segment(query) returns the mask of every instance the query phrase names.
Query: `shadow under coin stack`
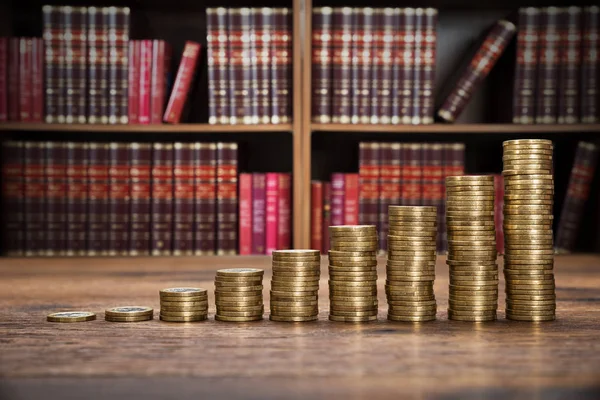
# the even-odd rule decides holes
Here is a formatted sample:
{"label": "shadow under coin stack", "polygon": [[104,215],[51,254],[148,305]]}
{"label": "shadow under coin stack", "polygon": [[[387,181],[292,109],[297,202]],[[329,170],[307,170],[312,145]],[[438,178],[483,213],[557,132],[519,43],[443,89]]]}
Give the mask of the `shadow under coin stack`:
{"label": "shadow under coin stack", "polygon": [[389,206],[388,211],[389,226],[388,245],[388,256],[386,268],[387,276],[385,289],[389,307],[388,312],[388,319],[394,321],[418,322],[435,320],[437,310],[433,287],[435,276],[437,224],[437,207],[423,206]]}
{"label": "shadow under coin stack", "polygon": [[208,316],[208,303],[207,290],[200,288],[181,287],[179,288],[171,288],[160,290],[160,320],[170,322],[193,322],[206,320]]}
{"label": "shadow under coin stack", "polygon": [[316,250],[277,250],[272,252],[272,263],[273,273],[271,282],[270,303],[270,319],[274,321],[293,322],[313,321],[318,319],[318,295],[320,275],[320,252]]}
{"label": "shadow under coin stack", "polygon": [[263,281],[264,270],[251,268],[236,268],[232,269],[224,269],[218,270],[215,279],[215,293],[216,311],[215,320],[233,322],[245,322],[262,320],[264,312],[263,297],[262,293],[263,289],[262,279]]}
{"label": "shadow under coin stack", "polygon": [[532,139],[504,141],[503,146],[503,172],[505,185],[504,208],[504,237],[505,241],[504,272],[506,284],[506,317],[511,320],[534,321],[549,321],[555,319],[556,300],[553,268],[554,256],[552,231],[554,182],[552,173],[553,167],[553,144],[550,140]]}
{"label": "shadow under coin stack", "polygon": [[372,225],[329,226],[330,238],[329,267],[330,311],[329,320],[343,322],[364,322],[376,320],[378,311],[377,288],[377,261],[376,256],[378,249],[378,239],[376,227]]}
{"label": "shadow under coin stack", "polygon": [[112,322],[138,322],[152,320],[153,318],[153,309],[149,307],[137,306],[122,306],[105,310],[105,320]]}
{"label": "shadow under coin stack", "polygon": [[497,254],[494,215],[494,176],[489,176],[454,176],[446,178],[446,213],[449,250],[447,259],[450,279],[448,317],[453,320],[481,322],[497,320],[498,278]]}

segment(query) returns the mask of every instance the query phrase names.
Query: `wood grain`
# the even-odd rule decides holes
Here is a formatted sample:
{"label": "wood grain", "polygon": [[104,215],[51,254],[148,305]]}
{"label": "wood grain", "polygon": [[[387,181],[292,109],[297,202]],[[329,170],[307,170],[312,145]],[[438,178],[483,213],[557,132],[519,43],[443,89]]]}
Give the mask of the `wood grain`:
{"label": "wood grain", "polygon": [[390,133],[409,133],[460,134],[471,133],[475,134],[492,133],[528,134],[537,133],[541,134],[566,133],[585,133],[596,134],[600,132],[600,124],[559,124],[549,125],[541,124],[533,125],[485,123],[445,124],[415,125],[397,125],[365,124],[326,124],[314,123],[311,125],[312,131],[335,132],[367,132]]}
{"label": "wood grain", "polygon": [[0,124],[0,131],[11,132],[25,131],[30,132],[116,132],[139,133],[209,133],[250,133],[279,132],[288,133],[292,131],[292,124],[266,124],[244,125],[213,125],[206,123],[159,124],[141,125],[134,124],[122,125],[82,124],[56,124],[36,123],[14,122],[4,122]]}
{"label": "wood grain", "polygon": [[[218,268],[248,266],[265,268],[265,301],[268,306],[269,257],[6,259],[0,261],[0,398],[35,398],[51,387],[54,394],[69,394],[71,398],[102,398],[115,395],[165,399],[170,389],[182,395],[177,398],[191,398],[200,394],[208,398],[334,398],[393,398],[413,396],[420,398],[596,398],[600,390],[600,256],[561,256],[556,258],[557,322],[539,324],[514,322],[503,319],[504,298],[501,293],[499,320],[492,323],[474,324],[446,320],[448,274],[443,258],[439,257],[435,287],[438,304],[438,321],[421,324],[396,323],[385,320],[384,261],[379,262],[380,313],[378,322],[357,325],[329,322],[327,318],[327,269],[323,268],[320,295],[320,320],[314,323],[292,324],[265,321],[240,324],[210,321],[187,324],[165,323],[157,320],[129,324],[111,323],[103,321],[103,309],[119,305],[147,305],[159,309],[158,289],[181,285],[201,286],[209,289],[210,315],[214,315],[213,277]],[[98,321],[73,324],[48,323],[44,319],[49,312],[75,309],[90,310],[98,313]]]}

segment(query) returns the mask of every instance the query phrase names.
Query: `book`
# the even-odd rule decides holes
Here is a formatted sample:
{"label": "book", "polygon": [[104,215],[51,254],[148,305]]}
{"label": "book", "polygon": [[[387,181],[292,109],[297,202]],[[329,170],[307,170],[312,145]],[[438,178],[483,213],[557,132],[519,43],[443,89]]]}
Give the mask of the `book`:
{"label": "book", "polygon": [[170,61],[170,47],[164,40],[152,40],[152,57],[151,76],[150,97],[151,101],[150,122],[152,124],[158,124],[162,122],[165,105],[166,91],[168,68]]}
{"label": "book", "polygon": [[317,181],[312,181],[311,184],[311,248],[323,252],[323,234],[324,230],[323,221],[323,182]]}
{"label": "book", "polygon": [[371,143],[361,142],[359,145],[359,169],[358,173],[359,177],[359,186],[358,193],[359,197],[358,212],[358,222],[362,225],[378,225],[379,217],[380,181],[380,145],[377,143]]}
{"label": "book", "polygon": [[[243,38],[244,30],[249,31],[249,21],[246,17],[246,27],[242,26],[243,20],[242,9],[228,9],[227,14],[228,42],[229,46],[227,52],[229,56],[228,62],[229,90],[229,96],[230,107],[229,122],[232,124],[239,124],[246,123],[244,119],[247,115],[244,106],[244,97],[249,95],[250,78],[249,73],[249,39]],[[250,9],[245,8],[243,13],[248,14]],[[247,43],[246,48],[244,43]]]}
{"label": "book", "polygon": [[355,23],[352,38],[352,50],[351,57],[352,63],[351,86],[352,99],[351,106],[351,123],[369,123],[370,119],[370,104],[372,100],[371,83],[372,85],[372,57],[376,55],[373,53],[374,19],[374,11],[372,7],[353,9]]}
{"label": "book", "polygon": [[88,143],[66,142],[66,157],[67,161],[66,172],[66,182],[67,186],[66,195],[66,230],[66,256],[83,256],[87,254],[88,207]]}
{"label": "book", "polygon": [[140,100],[139,96],[140,88],[140,73],[141,51],[141,42],[138,40],[131,40],[129,43],[129,59],[128,66],[129,70],[128,81],[129,79],[128,88],[128,120],[129,124],[135,124],[139,123],[139,112]]}
{"label": "book", "polygon": [[[169,123],[179,123],[186,103],[196,70],[201,48],[201,44],[190,41],[186,41],[172,91],[163,117],[163,121]],[[212,81],[211,85],[215,84]]]}
{"label": "book", "polygon": [[387,238],[389,231],[388,210],[391,205],[400,205],[400,186],[401,170],[400,166],[401,158],[401,143],[379,143],[380,153],[379,157],[380,161],[380,191],[379,200],[378,221],[377,223],[378,229],[380,250],[387,251]]}
{"label": "book", "polygon": [[578,7],[567,7],[561,9],[559,17],[559,31],[560,35],[559,56],[558,107],[558,115],[557,122],[560,124],[571,124],[579,122],[580,118],[580,96],[579,92],[580,88],[580,82],[581,42],[582,40],[581,29],[582,8]]}
{"label": "book", "polygon": [[494,196],[495,220],[496,242],[497,250],[498,254],[504,254],[504,236],[503,227],[504,215],[503,211],[504,207],[504,178],[502,174],[494,175],[495,197]]}
{"label": "book", "polygon": [[8,71],[8,47],[9,39],[6,37],[0,37],[0,122],[4,122],[8,120],[8,83],[7,79]]}
{"label": "book", "polygon": [[252,254],[266,254],[266,238],[265,234],[266,230],[266,175],[261,173],[253,173],[252,178]]}
{"label": "book", "polygon": [[2,147],[2,163],[3,225],[2,235],[3,241],[2,245],[3,253],[8,256],[20,256],[24,255],[25,236],[24,189],[24,173],[23,142],[17,141],[4,141]]}
{"label": "book", "polygon": [[8,60],[8,121],[18,121],[20,118],[20,110],[19,108],[21,103],[19,93],[20,88],[19,79],[20,71],[19,73],[20,64],[19,66],[20,56],[20,38],[9,37],[8,52],[9,53]]}
{"label": "book", "polygon": [[413,76],[415,45],[414,39],[415,31],[415,8],[405,8],[399,10],[399,26],[402,28],[396,31],[395,40],[396,47],[392,72],[392,124],[408,124],[412,123],[411,112],[412,112],[413,86]]}
{"label": "book", "polygon": [[44,254],[48,256],[62,256],[66,254],[66,197],[67,181],[66,176],[67,154],[64,142],[47,142],[44,144],[45,150],[45,169],[44,173],[46,182],[46,206],[45,221],[46,233],[46,248]]}
{"label": "book", "polygon": [[402,157],[405,160],[403,164],[401,173],[402,175],[401,200],[402,205],[411,206],[417,206],[422,204],[422,181],[423,177],[422,173],[423,159],[423,144],[419,143],[409,143],[404,145]]}
{"label": "book", "polygon": [[249,65],[249,82],[250,88],[246,100],[250,103],[248,108],[251,121],[251,123],[257,124],[259,122],[258,109],[259,86],[258,77],[258,56],[257,41],[262,39],[257,36],[258,26],[258,18],[259,12],[257,8],[249,8],[249,31],[248,36],[250,40],[248,54],[250,60]]}
{"label": "book", "polygon": [[410,114],[410,124],[421,124],[421,108],[423,93],[423,79],[424,59],[423,54],[425,42],[424,32],[425,18],[425,12],[423,8],[416,8],[414,11],[414,37],[413,68],[411,72],[412,78],[412,82]]}
{"label": "book", "polygon": [[370,122],[375,124],[379,123],[384,124],[390,124],[392,115],[392,73],[394,52],[395,36],[395,28],[399,23],[399,9],[387,8],[382,9],[375,9],[375,25],[376,33],[374,36],[374,42],[373,67],[371,89],[373,99],[371,103]]}
{"label": "book", "polygon": [[535,121],[536,103],[537,83],[536,77],[537,73],[539,37],[539,8],[527,7],[518,9],[518,26],[517,41],[516,62],[513,92],[512,122],[519,124],[533,124]]}
{"label": "book", "polygon": [[87,7],[76,7],[64,6],[61,11],[61,24],[64,30],[64,54],[62,70],[64,82],[62,96],[64,98],[65,110],[65,123],[87,123],[87,98],[86,94],[87,80],[87,27],[88,11]]}
{"label": "book", "polygon": [[139,121],[140,124],[149,124],[151,116],[151,88],[152,76],[151,72],[152,64],[152,50],[153,48],[151,40],[141,40],[140,61],[140,72],[139,95],[140,104],[138,109]]}
{"label": "book", "polygon": [[195,189],[195,144],[176,142],[174,146],[173,176],[174,180],[173,193],[173,255],[178,256],[189,256],[194,254],[194,243]]}
{"label": "book", "polygon": [[248,173],[240,173],[239,178],[239,255],[248,255],[252,254],[252,237],[253,233],[252,226],[252,210],[253,202],[252,193],[253,189],[252,182],[252,174]]}
{"label": "book", "polygon": [[279,173],[278,176],[279,182],[278,205],[278,223],[277,246],[277,250],[285,250],[291,248],[291,189],[292,184],[291,179],[291,174],[285,173]]}
{"label": "book", "polygon": [[273,11],[271,8],[263,7],[256,10],[255,14],[254,35],[256,39],[256,91],[255,89],[257,123],[261,123],[265,124],[270,123],[271,117],[271,62],[272,56],[271,39],[274,33]]}
{"label": "book", "polygon": [[207,24],[207,52],[208,74],[209,114],[209,124],[226,124],[230,123],[231,108],[230,103],[229,66],[229,56],[228,41],[220,38],[229,38],[228,23],[228,10],[221,7],[219,8],[209,8],[206,10]]}
{"label": "book", "polygon": [[124,143],[114,143],[109,143],[109,163],[110,163],[108,176],[109,180],[109,205],[108,209],[109,215],[108,255],[115,256],[121,256],[128,255],[129,251],[130,207],[130,176],[129,153],[128,145]]}
{"label": "book", "polygon": [[273,11],[273,33],[271,43],[272,58],[271,69],[271,123],[275,124],[291,122],[292,111],[291,107],[292,69],[292,28],[291,13],[289,9],[285,8],[275,8]]}
{"label": "book", "polygon": [[275,250],[277,250],[278,220],[279,216],[279,181],[277,173],[266,173],[266,194],[265,198],[266,208],[265,216],[266,222],[265,234],[266,238],[266,254],[269,255]]}
{"label": "book", "polygon": [[153,143],[152,155],[151,184],[152,195],[151,200],[151,255],[167,256],[172,254],[173,210],[173,143]]}
{"label": "book", "polygon": [[130,173],[131,192],[130,207],[130,247],[129,254],[133,256],[141,256],[150,255],[151,204],[152,152],[152,144],[133,142],[128,144],[129,151]]}
{"label": "book", "polygon": [[25,256],[41,256],[46,254],[47,247],[46,240],[46,194],[47,188],[45,176],[45,142],[27,141],[24,144],[23,156],[24,158],[24,194],[25,238]]}
{"label": "book", "polygon": [[344,225],[359,225],[359,174],[344,174],[345,183],[344,181]]}
{"label": "book", "polygon": [[19,50],[18,73],[18,108],[19,112],[18,121],[28,122],[31,121],[33,110],[32,87],[32,70],[33,42],[31,38],[19,38]]}
{"label": "book", "polygon": [[[88,7],[87,12],[87,51],[88,69],[87,74],[88,78],[87,97],[87,121],[92,124],[104,124],[108,123],[108,81],[109,77],[108,73],[109,65],[108,26],[108,12],[107,8]],[[48,91],[48,74],[46,77],[46,85]],[[48,52],[48,46],[46,46],[46,52]],[[50,101],[48,95],[46,101]]]}
{"label": "book", "polygon": [[194,255],[215,255],[217,225],[216,216],[217,182],[217,145],[213,143],[196,143],[194,156],[196,169],[195,170],[195,227],[194,232],[195,236]]}
{"label": "book", "polygon": [[109,111],[108,122],[111,124],[128,124],[128,101],[127,97],[128,89],[128,48],[130,21],[130,9],[127,7],[108,7],[108,32],[109,62],[109,94],[108,101]]}
{"label": "book", "polygon": [[311,75],[312,93],[311,106],[312,104],[312,121],[316,123],[331,123],[331,100],[332,80],[331,71],[332,65],[333,9],[330,7],[317,7],[313,8],[312,21],[312,71]]}
{"label": "book", "polygon": [[557,100],[559,61],[558,57],[559,41],[558,22],[560,9],[556,7],[546,7],[541,9],[540,14],[540,24],[541,28],[540,33],[538,69],[537,79],[536,108],[536,113],[535,122],[539,124],[553,124],[557,122]]}
{"label": "book", "polygon": [[344,213],[345,195],[345,178],[344,174],[340,173],[335,173],[331,175],[331,225],[334,226],[344,225],[345,223]]}
{"label": "book", "polygon": [[424,19],[422,55],[422,68],[421,73],[422,83],[419,110],[420,123],[425,124],[430,124],[434,122],[434,100],[435,78],[436,51],[437,45],[437,28],[438,10],[433,8],[426,8],[424,11]]}
{"label": "book", "polygon": [[[36,122],[43,122],[44,116],[44,46],[43,40],[39,38],[33,38],[32,57],[32,78],[31,76],[32,84],[32,110],[31,121]],[[0,115],[0,120],[2,119]]]}
{"label": "book", "polygon": [[333,24],[332,57],[332,94],[333,98],[332,103],[332,117],[331,122],[336,123],[347,123],[351,122],[351,109],[352,89],[351,85],[352,75],[351,63],[352,41],[354,27],[353,20],[353,10],[349,7],[337,8],[333,8],[332,18]]}
{"label": "book", "polygon": [[110,161],[108,144],[104,143],[88,143],[88,169],[87,173],[88,177],[88,231],[87,236],[88,240],[87,255],[92,256],[104,256],[108,255],[109,225],[109,171]]}
{"label": "book", "polygon": [[237,210],[238,206],[237,191],[238,144],[234,143],[218,143],[216,153],[217,175],[216,173],[217,183],[217,226],[216,230],[217,234],[216,249],[217,255],[235,255],[237,251]]}
{"label": "book", "polygon": [[581,74],[581,122],[586,123],[597,123],[600,119],[598,108],[598,52],[600,37],[599,23],[600,15],[600,7],[596,6],[592,6],[583,8],[582,47]]}
{"label": "book", "polygon": [[591,185],[595,172],[599,156],[600,148],[597,144],[588,142],[579,142],[577,148],[574,162],[569,180],[568,186],[558,224],[555,240],[555,248],[558,253],[569,253],[573,251],[579,230],[586,203],[590,194]]}
{"label": "book", "polygon": [[325,182],[323,185],[323,204],[322,227],[322,253],[327,254],[330,248],[329,235],[329,228],[332,224],[331,202],[332,200],[332,186],[330,182]]}
{"label": "book", "polygon": [[63,78],[62,71],[65,49],[60,27],[62,6],[55,6],[45,5],[42,7],[43,17],[43,25],[45,76],[45,101],[46,109],[44,118],[46,123],[64,123],[64,102],[61,93],[61,82]]}

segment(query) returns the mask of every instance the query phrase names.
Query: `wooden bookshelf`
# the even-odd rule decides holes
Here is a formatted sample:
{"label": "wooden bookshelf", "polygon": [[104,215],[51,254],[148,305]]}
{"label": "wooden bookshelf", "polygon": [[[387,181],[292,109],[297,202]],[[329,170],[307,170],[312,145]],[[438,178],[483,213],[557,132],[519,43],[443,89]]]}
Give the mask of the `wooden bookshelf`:
{"label": "wooden bookshelf", "polygon": [[422,133],[445,134],[463,134],[467,133],[472,134],[498,133],[505,134],[545,134],[576,133],[595,134],[600,134],[600,124],[544,125],[540,124],[534,125],[502,124],[487,124],[481,123],[414,125],[401,125],[359,124],[316,124],[314,122],[311,126],[311,132],[366,132],[414,134]]}

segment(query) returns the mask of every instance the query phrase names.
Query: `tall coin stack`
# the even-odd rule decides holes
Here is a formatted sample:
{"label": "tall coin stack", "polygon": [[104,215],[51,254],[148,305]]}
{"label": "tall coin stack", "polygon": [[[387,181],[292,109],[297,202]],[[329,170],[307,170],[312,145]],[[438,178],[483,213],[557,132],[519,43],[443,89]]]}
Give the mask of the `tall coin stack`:
{"label": "tall coin stack", "polygon": [[193,322],[206,320],[208,315],[208,303],[207,290],[201,288],[180,287],[164,289],[159,292],[160,296],[160,320],[171,322]]}
{"label": "tall coin stack", "polygon": [[446,191],[447,195],[446,212],[449,251],[447,259],[450,279],[448,317],[453,320],[481,322],[496,320],[498,297],[498,275],[496,239],[494,213],[494,176],[453,176],[446,178]]}
{"label": "tall coin stack", "polygon": [[274,321],[296,322],[313,321],[318,319],[318,295],[320,275],[320,252],[316,250],[277,250],[272,252],[272,263],[273,273],[271,282],[270,303],[270,319]]}
{"label": "tall coin stack", "polygon": [[505,241],[504,272],[506,284],[506,317],[512,320],[535,321],[549,321],[555,319],[556,302],[553,269],[554,256],[552,223],[553,219],[553,202],[554,184],[552,172],[553,143],[548,140],[532,139],[504,141],[503,146],[503,172],[505,184],[504,209],[504,235]]}
{"label": "tall coin stack", "polygon": [[378,249],[378,239],[376,227],[372,225],[329,226],[331,248],[329,257],[330,320],[341,322],[364,322],[376,320],[378,311],[377,288],[377,261],[376,256]]}
{"label": "tall coin stack", "polygon": [[388,319],[395,321],[418,322],[435,320],[437,308],[433,288],[435,277],[437,225],[437,207],[425,206],[390,206],[388,210],[389,228],[388,242],[387,277],[385,289],[389,307],[388,312]]}
{"label": "tall coin stack", "polygon": [[235,268],[231,269],[224,269],[218,270],[215,279],[215,295],[216,311],[215,320],[233,322],[245,322],[262,320],[264,311],[263,298],[262,292],[263,288],[262,279],[263,281],[264,270],[251,268]]}

